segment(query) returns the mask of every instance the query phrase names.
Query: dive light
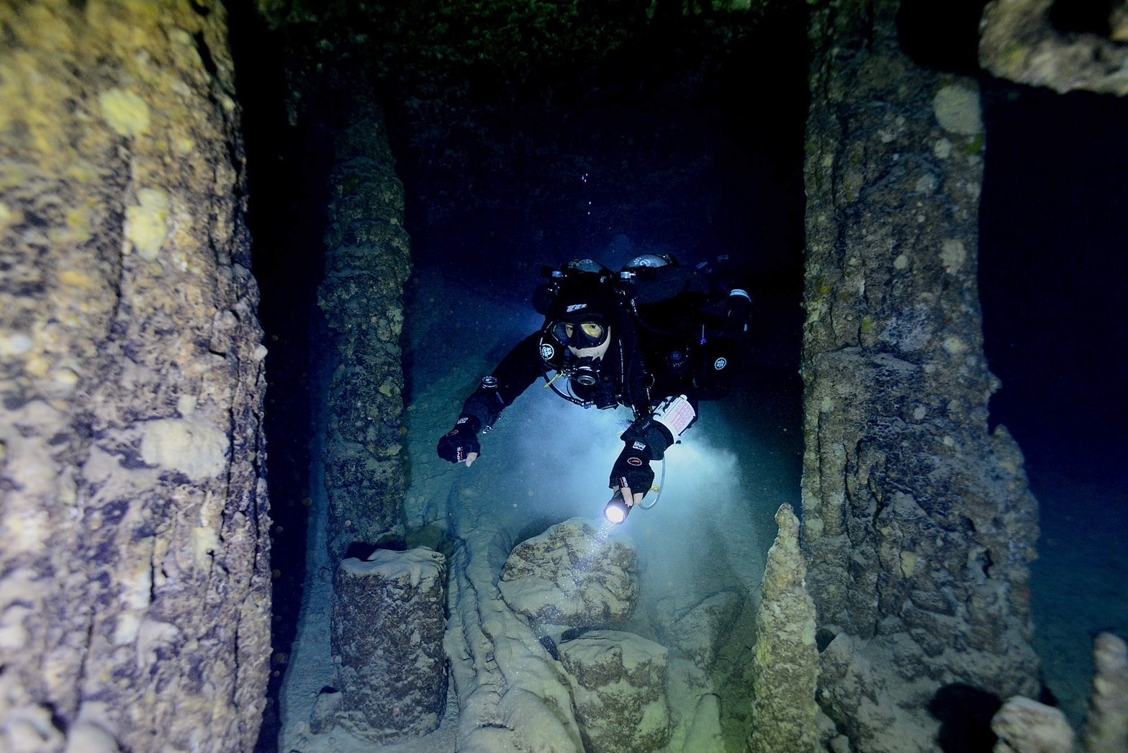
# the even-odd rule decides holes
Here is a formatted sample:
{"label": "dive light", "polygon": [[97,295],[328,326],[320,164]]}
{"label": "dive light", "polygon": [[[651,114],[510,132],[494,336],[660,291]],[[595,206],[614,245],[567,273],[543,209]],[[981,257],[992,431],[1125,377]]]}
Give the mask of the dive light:
{"label": "dive light", "polygon": [[604,510],[604,516],[610,522],[617,525],[623,523],[626,519],[631,509],[624,499],[621,491],[616,491],[612,497],[607,503]]}

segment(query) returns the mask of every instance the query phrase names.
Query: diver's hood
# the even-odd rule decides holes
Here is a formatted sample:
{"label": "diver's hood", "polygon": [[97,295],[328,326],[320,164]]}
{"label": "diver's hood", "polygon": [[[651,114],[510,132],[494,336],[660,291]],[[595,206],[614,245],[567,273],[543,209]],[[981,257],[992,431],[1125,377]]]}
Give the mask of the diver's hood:
{"label": "diver's hood", "polygon": [[533,303],[536,310],[552,322],[594,320],[608,325],[622,304],[621,294],[617,291],[615,274],[598,263],[585,259],[571,262],[558,270],[543,270],[550,281],[538,287],[533,296]]}

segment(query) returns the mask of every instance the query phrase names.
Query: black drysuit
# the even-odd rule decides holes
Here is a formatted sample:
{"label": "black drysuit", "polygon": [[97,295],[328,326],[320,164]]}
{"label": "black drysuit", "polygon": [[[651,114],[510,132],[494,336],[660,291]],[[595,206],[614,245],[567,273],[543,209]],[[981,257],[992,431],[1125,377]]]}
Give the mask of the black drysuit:
{"label": "black drysuit", "polygon": [[696,416],[699,400],[720,398],[727,393],[747,327],[749,308],[747,295],[711,294],[705,276],[677,267],[648,289],[640,286],[628,304],[615,311],[608,323],[610,342],[600,364],[598,382],[588,386],[572,384],[560,372],[567,371],[565,347],[551,336],[548,326],[518,342],[464,404],[455,429],[439,441],[439,455],[458,463],[470,452],[479,452],[477,432],[492,427],[502,412],[539,377],[551,380],[555,374],[563,385],[553,379],[553,390],[572,401],[588,407],[610,408],[620,405],[632,408],[637,419],[620,437],[626,444],[611,474],[610,486],[626,485],[635,490],[648,490],[654,478],[649,461],[663,459],[665,450],[678,439],[663,423],[651,419],[656,409],[666,400],[685,395]]}

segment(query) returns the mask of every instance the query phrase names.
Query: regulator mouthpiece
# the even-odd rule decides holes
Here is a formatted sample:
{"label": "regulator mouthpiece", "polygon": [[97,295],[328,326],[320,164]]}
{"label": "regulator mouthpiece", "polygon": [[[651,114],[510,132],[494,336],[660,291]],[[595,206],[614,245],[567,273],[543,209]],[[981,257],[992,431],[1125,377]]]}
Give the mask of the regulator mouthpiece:
{"label": "regulator mouthpiece", "polygon": [[583,365],[576,369],[571,378],[584,387],[590,387],[595,385],[598,381],[598,377],[597,373],[591,366]]}
{"label": "regulator mouthpiece", "polygon": [[616,493],[607,503],[604,510],[604,516],[610,522],[617,525],[622,524],[626,519],[632,506],[627,505],[620,491]]}

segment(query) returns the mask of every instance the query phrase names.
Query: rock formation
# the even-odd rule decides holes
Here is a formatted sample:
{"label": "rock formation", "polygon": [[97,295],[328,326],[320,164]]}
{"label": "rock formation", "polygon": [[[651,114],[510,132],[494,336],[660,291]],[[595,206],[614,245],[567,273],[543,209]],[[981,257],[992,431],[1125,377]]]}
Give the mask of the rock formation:
{"label": "rock formation", "polygon": [[729,589],[711,595],[689,608],[677,609],[676,598],[657,598],[649,612],[649,616],[661,641],[706,672],[712,668],[722,643],[728,636],[743,607],[744,599],[740,593]]}
{"label": "rock formation", "polygon": [[365,561],[349,557],[340,564],[335,578],[332,629],[333,656],[337,671],[340,699],[334,705],[332,716],[351,733],[375,743],[386,744],[404,738],[425,734],[437,728],[445,710],[447,683],[446,658],[442,649],[445,618],[444,558],[441,554],[423,547],[404,552],[378,550]]}
{"label": "rock formation", "polygon": [[799,546],[799,522],[790,505],[782,505],[776,515],[779,532],[769,552],[757,618],[757,642],[752,666],[755,697],[752,702],[752,724],[747,749],[751,753],[813,753],[818,746],[816,691],[819,673],[819,659],[815,638],[815,607],[805,588],[806,567]]}
{"label": "rock formation", "polygon": [[[987,399],[998,384],[984,361],[976,276],[977,216],[985,139],[975,81],[921,69],[900,50],[896,32],[897,2],[880,0],[858,4],[827,4],[815,8],[810,32],[817,53],[812,65],[806,177],[808,204],[803,374],[805,427],[803,548],[808,559],[807,585],[818,609],[820,626],[842,638],[821,678],[820,704],[857,747],[872,752],[930,747],[935,722],[922,711],[940,686],[959,681],[1005,697],[1037,689],[1037,660],[1030,645],[1029,564],[1035,553],[1037,505],[1027,488],[1020,451],[1003,428],[987,432]],[[907,744],[898,726],[916,740]]]}
{"label": "rock formation", "polygon": [[1122,2],[1108,4],[1107,28],[1061,29],[1051,19],[1054,0],[994,0],[985,7],[979,48],[980,64],[996,76],[1027,85],[1048,87],[1060,93],[1076,90],[1085,90],[1122,96],[1128,94],[1128,70],[1124,67],[1128,59],[1128,5]]}
{"label": "rock formation", "polygon": [[560,644],[560,660],[572,682],[573,696],[585,749],[589,753],[625,753],[659,750],[669,741],[670,722],[665,689],[668,660],[666,648],[633,634],[619,631],[601,630],[586,633],[581,637]]}
{"label": "rock formation", "polygon": [[225,9],[214,1],[65,3],[45,1],[0,5],[0,259],[0,663],[0,748],[17,750],[252,750],[259,731],[268,669],[270,608],[269,527],[261,430],[264,356],[246,225],[244,162]]}
{"label": "rock formation", "polygon": [[633,613],[639,594],[639,582],[637,558],[633,547],[625,543],[600,537],[591,522],[575,518],[551,527],[540,535],[517,545],[505,563],[498,586],[509,608],[541,624],[579,626],[625,622]]}
{"label": "rock formation", "polygon": [[1064,715],[1060,710],[1021,696],[1015,696],[1006,702],[991,721],[991,730],[999,737],[994,749],[995,753],[1073,753],[1075,736]]}
{"label": "rock formation", "polygon": [[527,620],[507,608],[495,585],[497,574],[509,550],[509,537],[499,529],[497,521],[474,516],[455,501],[449,511],[457,541],[451,566],[450,595],[451,613],[446,645],[459,702],[458,751],[534,750],[546,753],[573,753],[583,748],[567,677],[530,627]]}
{"label": "rock formation", "polygon": [[[1111,633],[1099,633],[1094,641],[1093,657],[1095,670],[1090,695],[1088,714],[1082,731],[1081,750],[1085,753],[1119,753],[1128,749],[1128,643]],[[1060,710],[1022,696],[1015,696],[1008,700],[991,721],[991,727],[999,739],[995,749],[996,753],[1073,753],[1075,734]]]}
{"label": "rock formation", "polygon": [[[326,275],[319,292],[319,303],[333,336],[337,363],[329,389],[329,424],[325,457],[325,483],[329,496],[328,546],[334,560],[343,556],[351,543],[377,544],[404,536],[401,507],[406,483],[402,452],[403,380],[400,339],[403,324],[402,293],[411,269],[409,241],[402,222],[403,188],[395,173],[380,109],[367,97],[355,94],[339,104],[346,124],[336,139],[331,185],[330,223],[327,232]],[[365,89],[356,82],[358,93]]]}
{"label": "rock formation", "polygon": [[1086,722],[1082,732],[1082,740],[1086,753],[1111,753],[1128,749],[1128,646],[1123,639],[1110,633],[1101,633],[1095,638],[1093,655],[1095,671]]}

